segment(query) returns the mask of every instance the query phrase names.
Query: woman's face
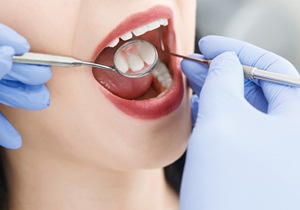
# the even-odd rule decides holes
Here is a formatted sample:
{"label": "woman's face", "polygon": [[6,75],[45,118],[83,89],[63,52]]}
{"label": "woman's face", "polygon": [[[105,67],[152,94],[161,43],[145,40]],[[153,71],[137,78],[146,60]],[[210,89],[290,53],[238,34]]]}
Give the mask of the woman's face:
{"label": "woman's face", "polygon": [[[185,150],[191,129],[187,87],[183,81],[179,66],[181,62],[176,58],[167,56],[159,51],[159,57],[164,64],[156,68],[167,76],[161,76],[163,81],[151,75],[139,80],[127,79],[109,71],[93,69],[89,67],[65,68],[52,67],[53,76],[47,84],[51,97],[51,104],[49,108],[41,111],[27,111],[2,106],[1,109],[17,129],[23,138],[23,146],[21,150],[30,150],[30,155],[49,154],[58,157],[67,157],[71,160],[78,160],[116,169],[148,168],[165,166],[178,158]],[[95,62],[110,64],[114,49],[107,46],[119,39],[135,34],[132,39],[140,39],[147,40],[158,46],[158,30],[163,31],[163,40],[169,49],[178,53],[187,54],[192,53],[194,44],[195,13],[196,1],[174,0],[129,0],[125,1],[113,0],[29,0],[25,1],[7,0],[2,0],[0,4],[0,22],[11,27],[26,38],[30,44],[32,52],[46,53],[69,56]],[[168,26],[161,26],[157,29],[147,32],[146,27],[165,25],[168,19]],[[172,84],[168,79],[168,73],[172,78]],[[125,42],[121,39],[118,46]]]}

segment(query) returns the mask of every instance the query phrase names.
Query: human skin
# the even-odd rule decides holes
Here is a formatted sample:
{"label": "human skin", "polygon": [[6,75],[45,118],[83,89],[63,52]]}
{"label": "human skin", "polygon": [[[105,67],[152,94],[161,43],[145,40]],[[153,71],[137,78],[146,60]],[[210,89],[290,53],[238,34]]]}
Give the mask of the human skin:
{"label": "human skin", "polygon": [[[113,103],[107,96],[106,91],[95,79],[91,68],[83,67],[72,69],[52,67],[53,76],[47,84],[51,98],[51,104],[49,108],[39,111],[31,111],[16,109],[1,105],[0,109],[20,133],[23,140],[22,149],[5,151],[6,174],[10,191],[9,197],[10,209],[144,209],[177,209],[177,197],[167,185],[164,179],[162,167],[174,162],[185,151],[191,129],[188,88],[184,82],[182,100],[174,109],[160,116],[143,118],[126,113]],[[195,20],[195,1],[174,0],[132,1],[102,0],[47,0],[43,1],[33,0],[21,1],[2,0],[0,4],[0,22],[12,28],[27,39],[33,52],[47,53],[70,56],[87,60],[95,59],[95,53],[98,47],[119,24],[131,15],[146,11],[158,5],[165,6],[172,10],[177,53],[188,54],[193,53]],[[177,60],[176,68],[180,68]]]}

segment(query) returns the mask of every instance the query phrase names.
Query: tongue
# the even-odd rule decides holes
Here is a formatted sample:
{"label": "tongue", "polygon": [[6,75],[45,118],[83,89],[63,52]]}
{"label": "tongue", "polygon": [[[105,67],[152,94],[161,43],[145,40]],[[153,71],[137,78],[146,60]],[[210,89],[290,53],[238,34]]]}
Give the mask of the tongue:
{"label": "tongue", "polygon": [[[136,79],[127,78],[114,71],[105,70],[99,69],[93,69],[93,73],[95,78],[101,85],[114,94],[120,97],[127,99],[135,99],[145,94],[150,87],[152,82],[152,75],[150,74],[144,77]],[[103,65],[113,66],[113,58],[116,48],[105,48],[101,53],[96,60],[96,63],[105,64]]]}

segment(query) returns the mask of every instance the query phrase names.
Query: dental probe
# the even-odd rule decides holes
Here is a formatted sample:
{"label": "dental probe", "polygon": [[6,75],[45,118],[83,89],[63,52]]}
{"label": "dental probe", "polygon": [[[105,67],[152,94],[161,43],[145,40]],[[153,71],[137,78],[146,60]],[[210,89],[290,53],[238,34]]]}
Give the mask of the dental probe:
{"label": "dental probe", "polygon": [[[20,56],[13,56],[13,62],[18,63],[34,64],[54,66],[65,67],[91,66],[93,67],[111,71],[116,71],[123,76],[130,78],[139,78],[144,76],[148,74],[151,70],[155,68],[158,58],[158,54],[156,48],[150,43],[146,41],[142,40],[133,40],[125,43],[118,48],[114,56],[114,66],[108,66],[101,64],[90,62],[80,60],[72,57],[47,54],[29,52],[24,54]],[[133,55],[133,54],[138,56],[145,59],[144,60],[140,59],[139,65],[132,68],[127,64],[128,57]]]}
{"label": "dental probe", "polygon": [[[272,82],[291,86],[299,88],[300,86],[300,78],[293,76],[286,75],[262,70],[250,66],[242,65],[243,67],[244,77],[251,79],[257,79]],[[166,51],[162,40],[161,33],[159,37],[160,41],[160,46],[162,51],[167,54],[185,59],[186,59],[198,62],[203,63],[209,66],[211,62],[211,60],[199,59],[181,55]]]}

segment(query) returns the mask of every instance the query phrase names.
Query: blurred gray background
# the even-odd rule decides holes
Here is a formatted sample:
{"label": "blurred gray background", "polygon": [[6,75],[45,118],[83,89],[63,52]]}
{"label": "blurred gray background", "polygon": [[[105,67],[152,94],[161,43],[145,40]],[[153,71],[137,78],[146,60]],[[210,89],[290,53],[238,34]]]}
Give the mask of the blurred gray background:
{"label": "blurred gray background", "polygon": [[300,14],[299,10],[300,6],[300,0],[215,0],[198,0],[197,9],[197,38],[207,35],[220,35],[227,36],[243,40],[259,46],[282,56],[294,64],[300,73],[300,44],[298,40],[300,37]]}

